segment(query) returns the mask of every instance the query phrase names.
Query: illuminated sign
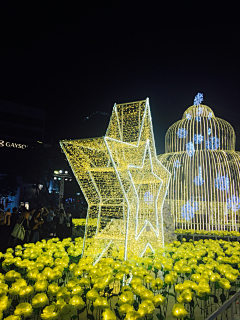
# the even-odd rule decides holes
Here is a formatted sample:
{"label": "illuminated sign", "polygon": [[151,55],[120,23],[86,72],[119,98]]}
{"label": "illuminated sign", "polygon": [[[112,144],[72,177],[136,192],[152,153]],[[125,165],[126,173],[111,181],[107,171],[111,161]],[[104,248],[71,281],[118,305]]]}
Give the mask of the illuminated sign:
{"label": "illuminated sign", "polygon": [[13,142],[3,141],[5,140],[0,140],[0,147],[5,147],[19,149],[25,149],[29,146],[25,144],[23,144]]}

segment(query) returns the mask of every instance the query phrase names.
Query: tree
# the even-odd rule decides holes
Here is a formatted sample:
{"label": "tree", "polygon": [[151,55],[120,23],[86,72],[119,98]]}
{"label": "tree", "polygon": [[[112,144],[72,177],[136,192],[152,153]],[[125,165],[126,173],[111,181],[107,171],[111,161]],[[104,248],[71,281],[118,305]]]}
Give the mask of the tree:
{"label": "tree", "polygon": [[16,176],[9,174],[3,174],[5,175],[0,175],[0,197],[7,197],[16,195],[18,186],[17,180]]}

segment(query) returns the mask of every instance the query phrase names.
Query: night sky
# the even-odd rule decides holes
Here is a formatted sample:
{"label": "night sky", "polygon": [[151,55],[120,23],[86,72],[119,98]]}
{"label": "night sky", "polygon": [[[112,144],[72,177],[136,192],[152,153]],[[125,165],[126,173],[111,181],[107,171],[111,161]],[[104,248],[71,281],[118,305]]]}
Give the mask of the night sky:
{"label": "night sky", "polygon": [[158,155],[164,152],[164,137],[169,126],[181,118],[186,108],[193,104],[194,96],[199,92],[204,93],[204,103],[212,108],[217,117],[225,119],[234,127],[237,137],[237,150],[240,150],[240,114],[239,110],[240,92],[240,62],[240,40],[239,9],[222,1],[147,1],[143,2],[121,1],[13,1],[7,0],[0,3],[0,99],[6,100],[26,105],[43,108],[47,111],[46,140],[72,139],[101,136],[105,134],[109,117],[97,114],[84,121],[86,117],[97,111],[111,113],[113,104],[141,100],[149,96]]}

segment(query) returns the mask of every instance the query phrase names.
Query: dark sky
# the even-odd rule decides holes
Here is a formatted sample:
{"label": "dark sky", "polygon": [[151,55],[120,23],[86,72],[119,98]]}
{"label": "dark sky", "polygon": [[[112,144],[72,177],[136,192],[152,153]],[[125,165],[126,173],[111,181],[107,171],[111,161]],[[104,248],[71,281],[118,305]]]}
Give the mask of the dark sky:
{"label": "dark sky", "polygon": [[48,113],[46,140],[51,137],[56,141],[60,139],[73,139],[104,135],[109,118],[103,115],[96,115],[85,121],[84,118],[96,111],[111,112],[114,103],[136,101],[149,97],[153,121],[156,144],[158,153],[164,153],[164,136],[169,126],[181,118],[185,109],[193,103],[194,96],[199,92],[204,93],[204,103],[212,108],[216,116],[225,119],[233,125],[237,135],[237,147],[240,151],[239,72],[240,40],[239,10],[229,2],[221,1],[147,1],[143,2],[123,1],[13,1],[7,0],[0,3],[0,80],[0,99],[7,100],[27,105],[44,108]]}

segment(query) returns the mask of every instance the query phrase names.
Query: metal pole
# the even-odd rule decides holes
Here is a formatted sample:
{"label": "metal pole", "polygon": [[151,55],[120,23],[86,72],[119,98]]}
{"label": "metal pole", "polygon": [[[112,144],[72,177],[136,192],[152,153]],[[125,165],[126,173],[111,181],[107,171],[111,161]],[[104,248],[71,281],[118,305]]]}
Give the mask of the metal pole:
{"label": "metal pole", "polygon": [[61,208],[62,201],[64,193],[64,178],[61,178],[60,183],[59,198],[59,208]]}

